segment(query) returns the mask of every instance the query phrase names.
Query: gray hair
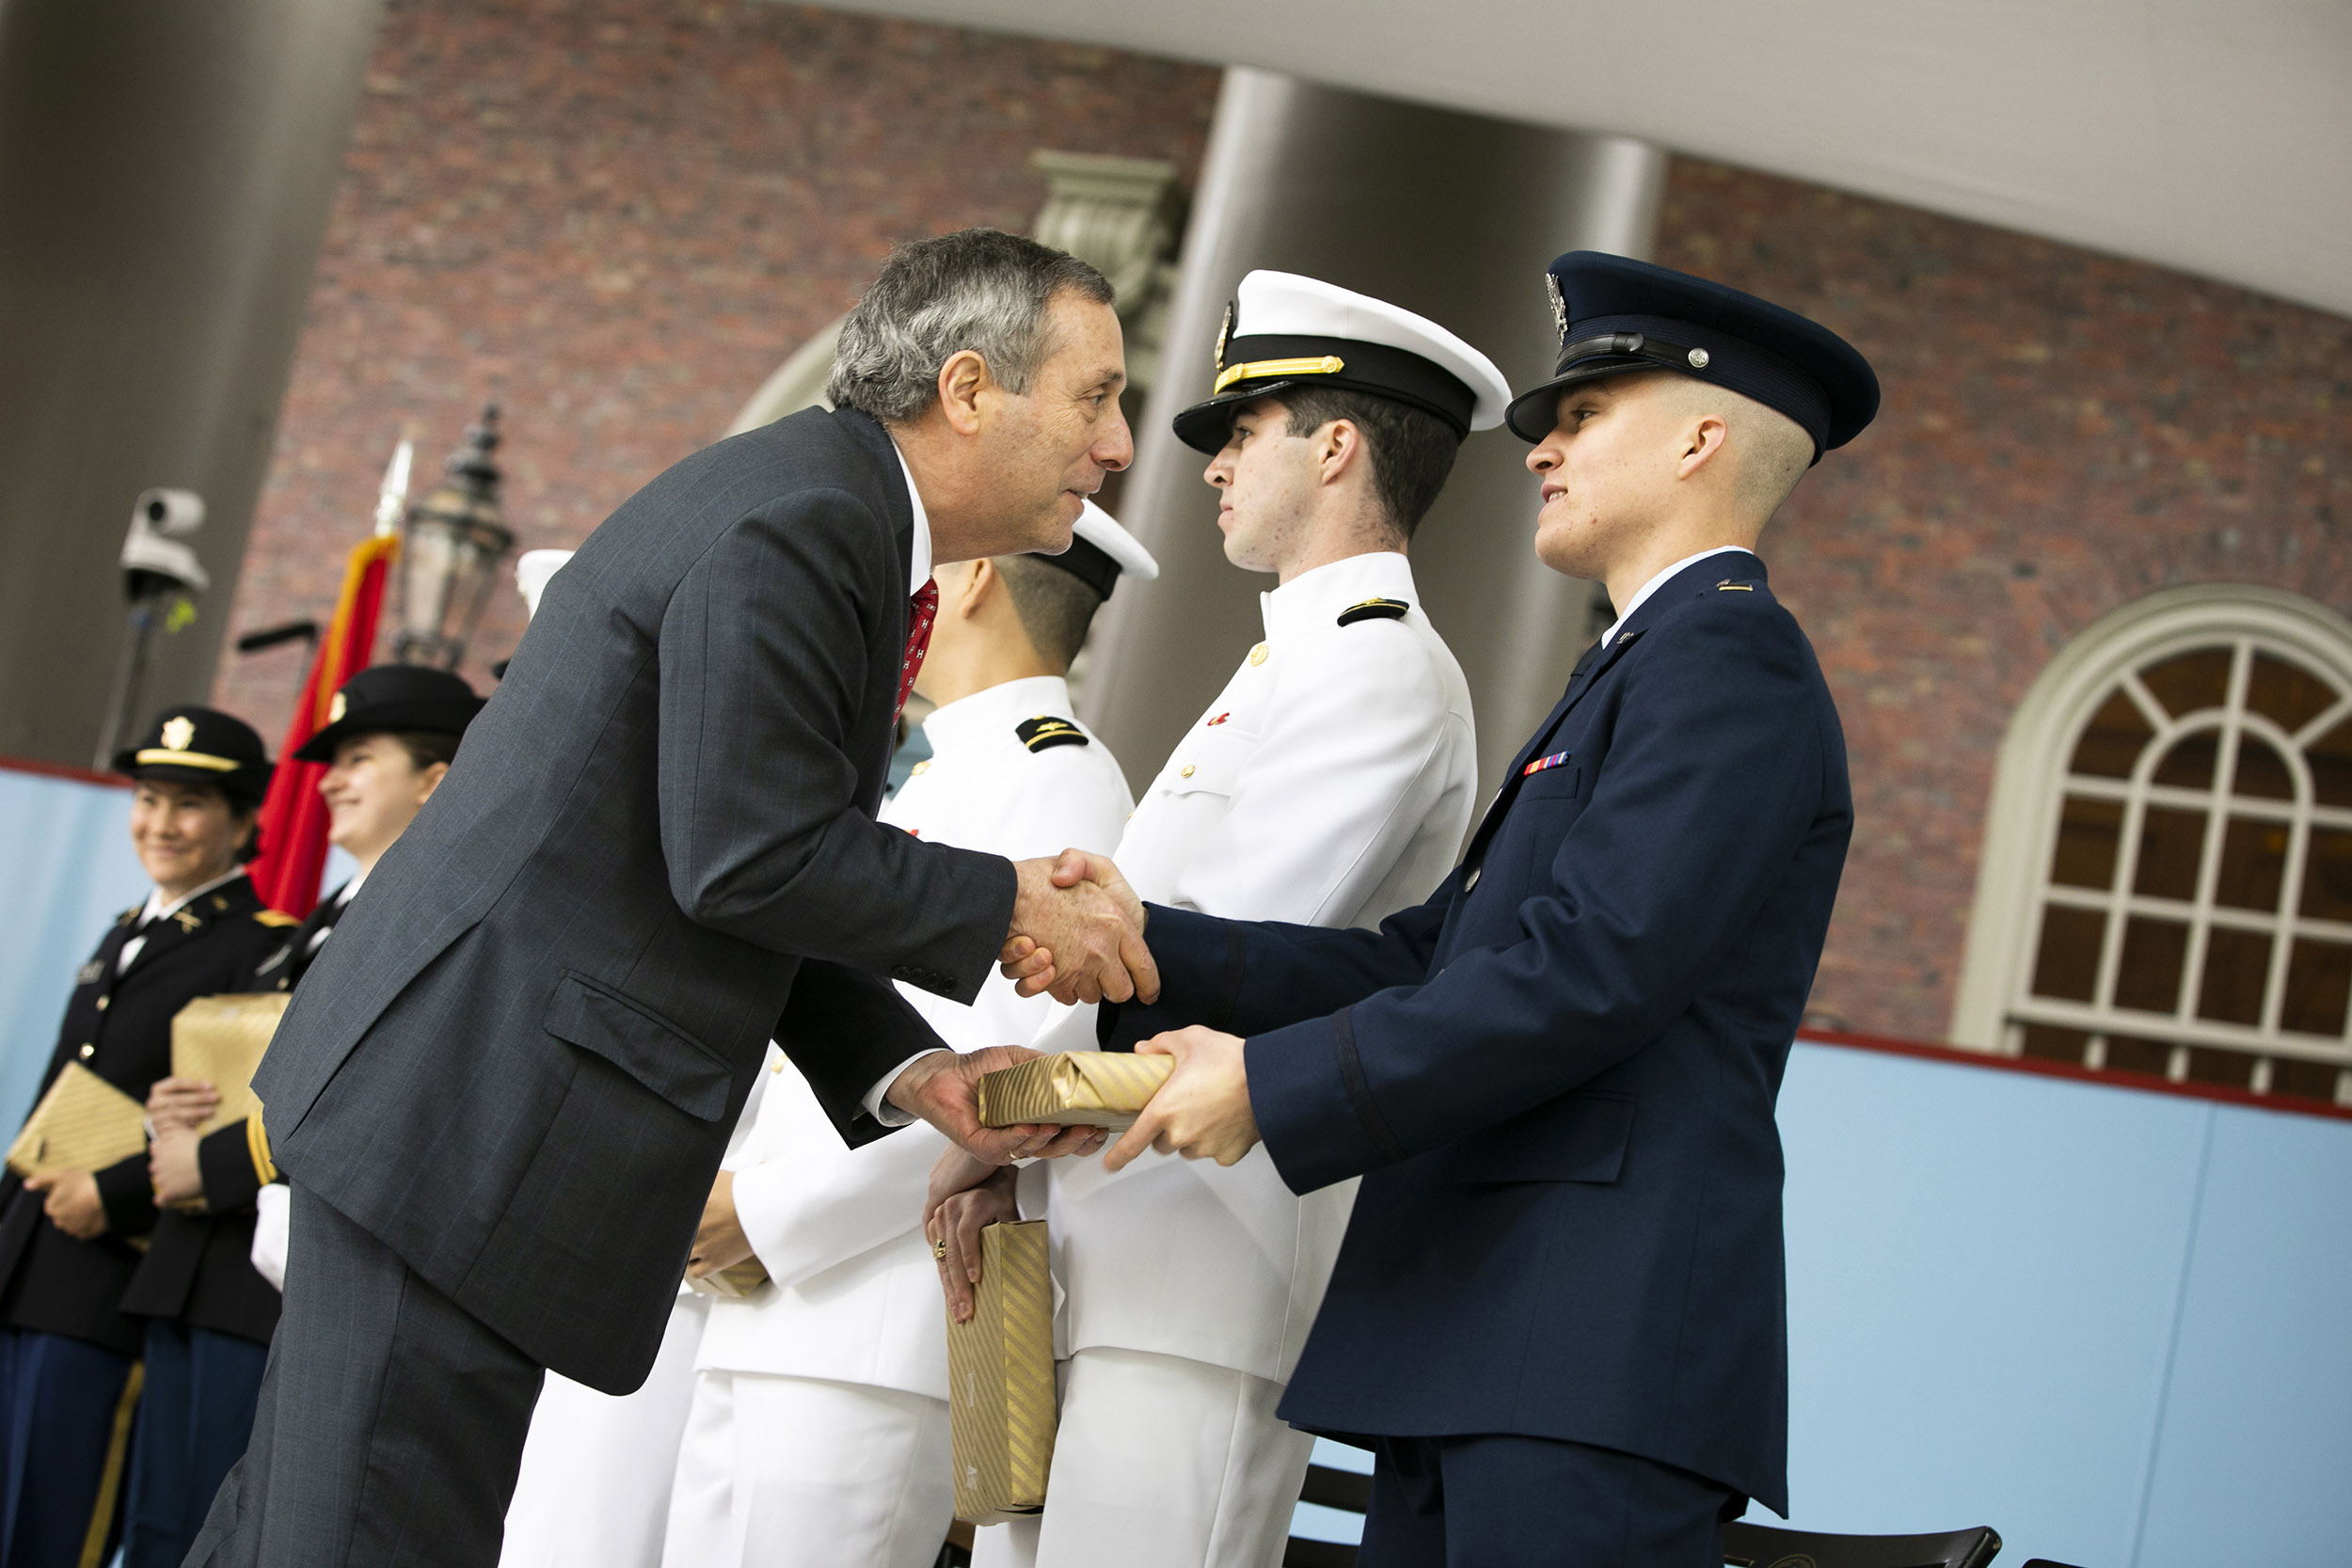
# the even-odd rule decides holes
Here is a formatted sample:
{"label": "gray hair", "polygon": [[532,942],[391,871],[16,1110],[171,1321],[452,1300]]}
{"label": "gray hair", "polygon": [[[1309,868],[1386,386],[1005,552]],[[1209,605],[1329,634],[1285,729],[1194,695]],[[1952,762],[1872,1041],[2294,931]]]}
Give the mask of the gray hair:
{"label": "gray hair", "polygon": [[947,359],[966,350],[979,354],[995,381],[1016,395],[1025,394],[1035,372],[1051,353],[1045,311],[1056,295],[1069,290],[1093,304],[1111,305],[1115,296],[1111,284],[1089,262],[1029,240],[981,227],[898,246],[841,329],[826,398],[836,406],[855,407],[885,422],[905,422],[919,417],[936,395],[938,372]]}

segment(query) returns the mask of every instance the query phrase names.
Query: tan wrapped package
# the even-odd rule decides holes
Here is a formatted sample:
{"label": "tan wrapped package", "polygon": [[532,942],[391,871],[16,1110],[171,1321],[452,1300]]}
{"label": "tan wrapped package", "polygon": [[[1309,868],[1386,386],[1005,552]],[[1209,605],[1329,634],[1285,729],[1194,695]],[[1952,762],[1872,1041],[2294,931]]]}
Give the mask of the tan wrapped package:
{"label": "tan wrapped package", "polygon": [[23,1177],[54,1170],[101,1171],[146,1150],[144,1110],[140,1102],[76,1062],[70,1062],[37,1105],[6,1156],[7,1168]]}
{"label": "tan wrapped package", "polygon": [[769,1280],[770,1275],[764,1265],[755,1257],[702,1277],[689,1275],[685,1280],[687,1287],[698,1293],[723,1299],[741,1299],[751,1295]]}
{"label": "tan wrapped package", "polygon": [[1052,1337],[1051,1288],[1045,1223],[993,1223],[980,1232],[982,1279],[976,1290],[975,1312],[965,1323],[947,1323],[955,1513],[957,1518],[980,1526],[1041,1510],[1058,1419]]}
{"label": "tan wrapped package", "polygon": [[1086,1051],[1075,1051],[1043,1056],[982,1075],[977,1088],[979,1119],[983,1126],[1001,1127],[1028,1123],[1097,1126],[1113,1129],[1127,1128],[1173,1069],[1174,1057]]}
{"label": "tan wrapped package", "polygon": [[262,1107],[250,1089],[251,1079],[291,999],[288,991],[209,996],[192,1001],[172,1021],[172,1075],[211,1083],[221,1095],[217,1110],[196,1130],[203,1135],[260,1113]]}

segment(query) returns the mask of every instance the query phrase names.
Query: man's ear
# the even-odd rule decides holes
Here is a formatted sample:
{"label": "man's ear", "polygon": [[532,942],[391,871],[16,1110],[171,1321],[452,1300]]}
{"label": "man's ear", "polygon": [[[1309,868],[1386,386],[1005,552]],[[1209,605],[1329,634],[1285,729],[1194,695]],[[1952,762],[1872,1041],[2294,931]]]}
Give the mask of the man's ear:
{"label": "man's ear", "polygon": [[941,367],[936,382],[941,406],[949,427],[961,436],[975,436],[980,428],[979,400],[984,392],[994,385],[984,359],[977,351],[963,350],[951,356]]}
{"label": "man's ear", "polygon": [[423,770],[419,797],[420,805],[428,800],[450,772],[449,763],[437,761]]}
{"label": "man's ear", "polygon": [[1360,430],[1349,420],[1334,420],[1316,432],[1318,467],[1324,483],[1336,483],[1363,453],[1363,439]]}
{"label": "man's ear", "polygon": [[1727,424],[1721,415],[1710,413],[1697,417],[1686,428],[1683,449],[1677,462],[1677,479],[1687,479],[1697,473],[1723,451],[1727,436]]}
{"label": "man's ear", "polygon": [[979,558],[962,564],[962,578],[956,606],[956,613],[963,619],[978,615],[986,597],[1002,587],[1001,575],[990,558]]}

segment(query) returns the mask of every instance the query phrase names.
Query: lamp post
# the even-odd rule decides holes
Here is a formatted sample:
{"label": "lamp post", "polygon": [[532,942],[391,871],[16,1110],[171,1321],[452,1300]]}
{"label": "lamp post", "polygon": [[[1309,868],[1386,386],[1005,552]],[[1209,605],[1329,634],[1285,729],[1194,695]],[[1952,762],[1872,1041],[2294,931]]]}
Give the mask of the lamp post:
{"label": "lamp post", "polygon": [[447,459],[444,480],[406,513],[400,558],[401,605],[394,657],[398,662],[454,670],[460,662],[493,582],[495,567],[512,546],[514,534],[502,524],[499,494],[501,474],[491,455],[500,441],[498,404],[485,404],[479,422],[468,428],[466,443]]}

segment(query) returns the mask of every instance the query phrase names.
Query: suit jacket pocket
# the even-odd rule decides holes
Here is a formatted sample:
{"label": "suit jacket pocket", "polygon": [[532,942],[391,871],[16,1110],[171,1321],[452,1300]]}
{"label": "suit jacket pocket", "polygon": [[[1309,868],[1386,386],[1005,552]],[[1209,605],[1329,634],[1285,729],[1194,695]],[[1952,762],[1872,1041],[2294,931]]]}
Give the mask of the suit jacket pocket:
{"label": "suit jacket pocket", "polygon": [[1619,1178],[1634,1116],[1634,1095],[1590,1090],[1547,1103],[1467,1139],[1455,1155],[1453,1171],[1457,1180],[1472,1183],[1558,1181],[1613,1184]]}
{"label": "suit jacket pocket", "polygon": [[674,1024],[617,990],[567,970],[549,1004],[545,1025],[550,1035],[609,1061],[638,1083],[690,1116],[705,1121],[718,1121],[725,1113],[733,1075],[724,1060]]}

